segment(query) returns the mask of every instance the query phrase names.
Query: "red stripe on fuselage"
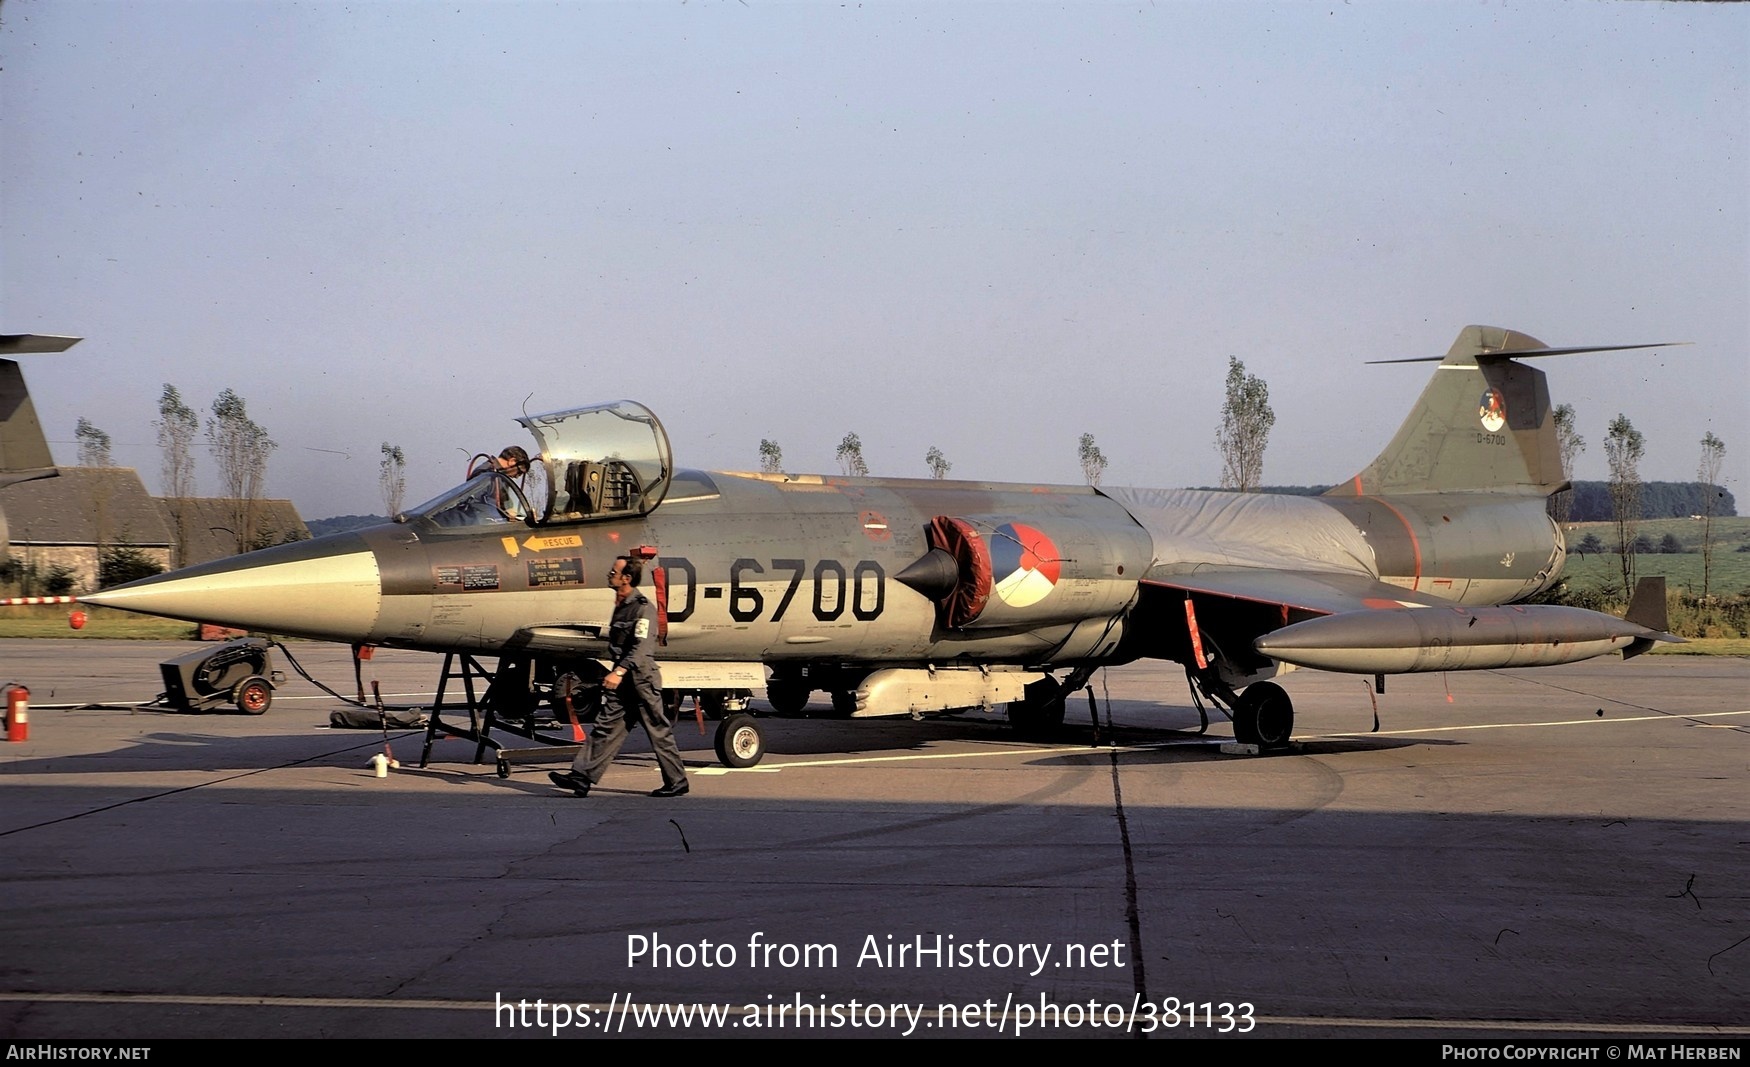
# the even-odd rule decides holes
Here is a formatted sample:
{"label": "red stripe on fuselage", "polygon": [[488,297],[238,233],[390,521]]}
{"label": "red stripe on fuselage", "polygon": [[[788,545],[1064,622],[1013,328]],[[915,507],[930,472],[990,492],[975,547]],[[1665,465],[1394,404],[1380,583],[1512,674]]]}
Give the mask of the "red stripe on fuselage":
{"label": "red stripe on fuselage", "polygon": [[1418,538],[1406,517],[1386,499],[1382,497],[1372,497],[1399,519],[1403,526],[1412,548],[1414,572],[1412,576],[1412,591],[1419,591],[1419,584],[1422,571],[1422,560]]}

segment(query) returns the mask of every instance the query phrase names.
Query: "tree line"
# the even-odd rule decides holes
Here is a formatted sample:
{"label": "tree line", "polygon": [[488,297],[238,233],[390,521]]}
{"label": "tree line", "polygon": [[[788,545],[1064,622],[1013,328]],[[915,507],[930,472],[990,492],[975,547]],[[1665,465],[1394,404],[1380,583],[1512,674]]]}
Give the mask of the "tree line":
{"label": "tree line", "polygon": [[[1737,515],[1734,495],[1723,486],[1698,482],[1653,481],[1641,483],[1641,517],[1646,519],[1683,518],[1707,515],[1708,504],[1712,501],[1714,517],[1732,517]],[[1575,481],[1573,486],[1568,518],[1570,522],[1600,522],[1613,520],[1613,504],[1608,481]]]}

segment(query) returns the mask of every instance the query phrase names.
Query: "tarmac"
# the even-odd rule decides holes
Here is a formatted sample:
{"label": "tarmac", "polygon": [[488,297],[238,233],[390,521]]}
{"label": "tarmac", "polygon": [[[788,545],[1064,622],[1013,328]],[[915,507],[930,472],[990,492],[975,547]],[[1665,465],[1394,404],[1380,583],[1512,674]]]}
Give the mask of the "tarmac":
{"label": "tarmac", "polygon": [[[399,768],[378,779],[367,762],[386,746],[382,731],[329,729],[336,700],[293,674],[264,716],[138,710],[162,688],[156,665],[197,645],[72,639],[0,642],[0,677],[31,688],[30,740],[0,745],[0,1037],[15,1039],[720,1037],[1380,1037],[1640,1040],[1654,1036],[1742,1048],[1750,1026],[1750,659],[1654,656],[1539,669],[1393,677],[1379,696],[1367,678],[1300,671],[1283,679],[1298,711],[1294,752],[1258,757],[1223,752],[1232,731],[1218,713],[1204,734],[1179,667],[1156,663],[1109,669],[1072,701],[1066,739],[1048,745],[1017,740],[998,713],[912,721],[761,718],[768,755],[745,771],[722,768],[688,707],[676,732],[692,772],[690,797],[649,799],[660,778],[639,734],[591,797],[577,800],[547,783],[548,763],[517,764],[501,779],[466,740],[440,740],[420,770],[422,730],[388,734]],[[382,651],[365,667],[390,702],[428,702],[441,657]],[[294,643],[296,658],[335,690],[354,689],[345,647]]]}

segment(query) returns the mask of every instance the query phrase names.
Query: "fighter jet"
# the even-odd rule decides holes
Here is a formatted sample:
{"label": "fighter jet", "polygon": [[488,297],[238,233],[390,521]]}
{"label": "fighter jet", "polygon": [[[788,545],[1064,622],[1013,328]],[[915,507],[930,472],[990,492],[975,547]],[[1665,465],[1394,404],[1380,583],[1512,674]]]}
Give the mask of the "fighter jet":
{"label": "fighter jet", "polygon": [[[844,716],[905,715],[1004,705],[1016,725],[1037,732],[1061,724],[1065,700],[1101,667],[1147,657],[1183,663],[1196,690],[1230,714],[1236,739],[1268,749],[1288,744],[1294,725],[1291,698],[1272,678],[1292,666],[1377,675],[1559,664],[1619,651],[1632,656],[1665,639],[1662,598],[1635,622],[1570,607],[1518,604],[1557,581],[1565,558],[1563,533],[1546,513],[1545,498],[1566,487],[1544,374],[1523,359],[1658,345],[1559,348],[1499,327],[1464,328],[1390,445],[1362,471],[1321,497],[677,470],[661,421],[630,400],[518,419],[534,437],[545,477],[533,493],[485,461],[467,482],[374,528],[276,547],[135,582],[83,598],[92,604],[331,641],[499,656],[499,673],[591,669],[602,656],[614,596],[605,576],[619,554],[648,559],[666,685],[720,695],[763,682],[772,709],[794,713],[821,691]],[[729,745],[728,762],[757,760],[758,730]]]}

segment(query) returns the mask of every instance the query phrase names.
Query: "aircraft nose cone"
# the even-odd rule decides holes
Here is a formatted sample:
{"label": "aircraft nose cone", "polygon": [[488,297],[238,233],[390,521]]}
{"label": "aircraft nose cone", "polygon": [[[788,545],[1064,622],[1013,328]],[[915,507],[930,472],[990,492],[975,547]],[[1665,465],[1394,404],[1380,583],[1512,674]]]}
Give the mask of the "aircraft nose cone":
{"label": "aircraft nose cone", "polygon": [[323,639],[354,641],[366,638],[374,626],[381,608],[381,578],[375,555],[358,535],[347,533],[272,548],[215,561],[140,580],[79,598],[82,602],[172,618]]}

